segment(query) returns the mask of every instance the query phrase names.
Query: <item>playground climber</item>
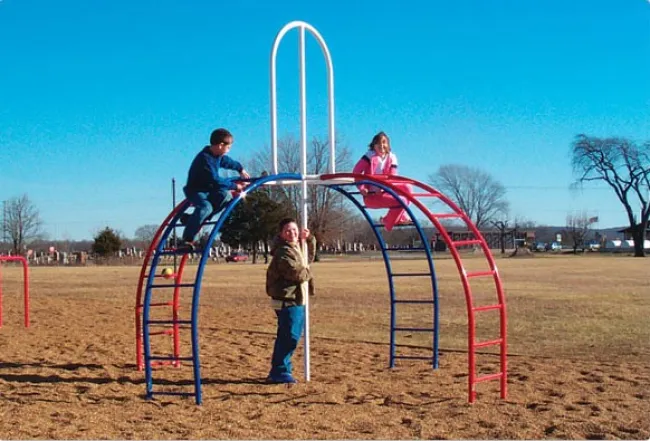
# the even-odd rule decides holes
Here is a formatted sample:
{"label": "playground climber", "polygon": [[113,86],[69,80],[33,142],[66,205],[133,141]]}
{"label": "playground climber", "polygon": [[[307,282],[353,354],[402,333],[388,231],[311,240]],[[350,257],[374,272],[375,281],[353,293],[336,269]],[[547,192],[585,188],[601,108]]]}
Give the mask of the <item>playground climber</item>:
{"label": "playground climber", "polygon": [[247,179],[251,177],[239,162],[231,158],[226,154],[232,149],[233,137],[229,131],[221,127],[212,132],[210,138],[210,144],[202,149],[193,160],[189,169],[187,183],[183,190],[187,198],[194,206],[194,211],[185,222],[185,227],[182,238],[183,242],[182,246],[193,248],[196,244],[194,240],[199,231],[202,224],[206,219],[220,212],[232,198],[231,191],[240,192],[244,190],[246,184],[218,176],[220,169],[224,169],[238,171],[241,179]]}
{"label": "playground climber", "polygon": [[[389,138],[384,132],[379,132],[373,137],[368,150],[355,165],[353,172],[359,174],[392,176],[397,175],[398,163],[397,157],[392,151]],[[363,197],[365,206],[372,209],[383,208],[389,208],[387,215],[380,220],[387,231],[391,231],[395,224],[408,224],[413,223],[406,211],[392,195],[375,186],[369,185],[359,185],[359,190]],[[412,193],[410,184],[394,183],[393,186],[401,189],[407,193]],[[401,198],[408,206],[408,200]]]}
{"label": "playground climber", "polygon": [[280,222],[280,240],[274,244],[272,251],[272,259],[267,270],[266,279],[266,290],[271,300],[277,319],[277,333],[271,363],[271,369],[267,378],[267,382],[277,384],[285,383],[289,384],[298,382],[292,374],[292,356],[302,336],[305,318],[305,300],[301,284],[310,280],[312,276],[309,266],[305,261],[300,245],[302,240],[308,240],[311,236],[308,228],[300,231],[295,220],[287,217]]}

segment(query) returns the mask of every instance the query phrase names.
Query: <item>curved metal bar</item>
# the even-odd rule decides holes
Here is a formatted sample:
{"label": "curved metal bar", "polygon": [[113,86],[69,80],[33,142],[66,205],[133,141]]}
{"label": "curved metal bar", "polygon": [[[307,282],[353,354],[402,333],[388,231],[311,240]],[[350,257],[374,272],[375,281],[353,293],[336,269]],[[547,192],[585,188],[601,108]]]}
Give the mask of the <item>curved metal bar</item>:
{"label": "curved metal bar", "polygon": [[[450,199],[431,186],[412,179],[400,176],[372,176],[349,173],[339,173],[331,175],[322,175],[321,179],[325,180],[330,179],[350,178],[359,181],[370,181],[375,185],[387,182],[402,183],[410,184],[434,195],[452,209],[480,242],[481,247],[491,270],[499,304],[501,341],[500,346],[500,362],[502,374],[499,378],[500,382],[501,398],[505,398],[507,394],[507,319],[505,298],[502,283],[493,257],[482,234],[465,213]],[[437,229],[448,247],[458,269],[466,300],[468,323],[468,390],[469,402],[473,402],[477,396],[475,388],[477,381],[475,362],[476,347],[475,342],[475,310],[469,281],[460,255],[446,229],[434,215],[420,201],[397,188],[399,195],[407,198],[425,214]]]}
{"label": "curved metal bar", "polygon": [[[394,285],[390,260],[383,238],[366,210],[350,193],[340,188],[346,186],[370,185],[375,186],[392,195],[396,202],[400,204],[406,211],[413,221],[424,248],[431,276],[432,291],[434,308],[433,315],[433,341],[432,348],[433,352],[432,363],[433,368],[437,369],[439,365],[439,303],[437,281],[433,259],[429,244],[425,234],[422,228],[412,210],[399,196],[404,196],[409,194],[400,191],[398,196],[398,188],[377,180],[359,179],[358,181],[342,184],[328,185],[328,187],[333,188],[342,193],[358,207],[372,226],[375,234],[381,246],[382,255],[384,259],[388,277],[391,301],[390,367],[393,368],[395,364],[395,331],[396,325],[395,294]],[[327,176],[322,179],[332,179],[331,175]],[[362,177],[365,175],[356,175]]]}
{"label": "curved metal bar", "polygon": [[152,398],[153,392],[153,385],[151,355],[150,333],[149,326],[152,292],[151,288],[154,282],[160,255],[168,238],[178,222],[181,216],[189,206],[189,201],[183,200],[166,218],[167,224],[161,225],[162,232],[155,246],[148,273],[143,306],[142,323],[144,350],[146,394],[148,399]]}
{"label": "curved metal bar", "polygon": [[391,310],[390,321],[390,330],[389,368],[394,368],[395,350],[395,338],[393,329],[395,328],[395,315],[394,292],[394,285],[392,275],[392,268],[389,255],[388,256],[386,245],[382,235],[380,233],[371,216],[359,201],[348,192],[343,189],[338,185],[328,186],[342,194],[354,204],[362,213],[371,226],[377,240],[380,246],[386,270],[386,274],[389,286],[389,291],[391,298],[390,306]]}
{"label": "curved metal bar", "polygon": [[[202,398],[200,368],[200,358],[198,328],[199,309],[201,285],[206,263],[209,259],[209,245],[203,248],[195,279],[192,301],[191,323],[192,337],[192,346],[195,386],[195,394],[197,404],[201,404]],[[302,179],[299,174],[284,173],[282,174],[265,176],[257,179],[248,180],[250,183],[244,192],[240,193],[237,197],[233,198],[224,209],[219,214],[218,220],[214,225],[207,241],[207,244],[212,244],[216,238],[217,233],[221,230],[223,224],[238,203],[244,198],[247,193],[253,191],[267,182],[282,179]]]}
{"label": "curved metal bar", "polygon": [[158,245],[160,238],[172,219],[180,212],[184,212],[187,208],[189,202],[184,200],[175,207],[164,220],[154,235],[149,246],[144,258],[140,273],[136,296],[135,318],[136,340],[136,363],[138,370],[144,369],[143,352],[142,318],[143,310],[143,305],[142,292],[147,268],[150,260]]}

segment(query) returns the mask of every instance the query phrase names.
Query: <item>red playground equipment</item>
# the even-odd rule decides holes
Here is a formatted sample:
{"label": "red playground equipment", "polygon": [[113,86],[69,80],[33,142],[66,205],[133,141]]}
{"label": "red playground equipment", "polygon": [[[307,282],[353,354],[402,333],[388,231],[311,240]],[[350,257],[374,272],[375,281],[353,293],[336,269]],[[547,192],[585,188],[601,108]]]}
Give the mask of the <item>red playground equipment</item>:
{"label": "red playground equipment", "polygon": [[[30,327],[29,308],[29,281],[28,266],[27,261],[24,257],[20,256],[0,256],[0,262],[13,261],[17,261],[21,262],[23,267],[24,281],[24,327]],[[2,274],[0,270],[0,328],[3,324],[2,293]]]}

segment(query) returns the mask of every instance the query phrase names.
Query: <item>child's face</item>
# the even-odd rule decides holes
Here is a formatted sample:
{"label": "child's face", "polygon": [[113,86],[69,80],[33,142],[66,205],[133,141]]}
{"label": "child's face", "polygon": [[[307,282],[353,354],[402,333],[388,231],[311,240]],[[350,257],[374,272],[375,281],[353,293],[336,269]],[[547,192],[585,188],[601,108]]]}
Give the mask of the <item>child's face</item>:
{"label": "child's face", "polygon": [[232,146],[233,142],[233,138],[231,137],[227,137],[229,138],[225,138],[224,142],[220,143],[215,146],[213,146],[213,150],[216,154],[221,155],[227,154],[230,150]]}
{"label": "child's face", "polygon": [[294,222],[290,222],[285,224],[280,234],[285,241],[289,243],[297,243],[299,236],[299,230],[297,224]]}
{"label": "child's face", "polygon": [[373,147],[375,152],[380,155],[383,155],[389,152],[389,144],[388,139],[384,136],[382,136],[379,141],[374,144]]}

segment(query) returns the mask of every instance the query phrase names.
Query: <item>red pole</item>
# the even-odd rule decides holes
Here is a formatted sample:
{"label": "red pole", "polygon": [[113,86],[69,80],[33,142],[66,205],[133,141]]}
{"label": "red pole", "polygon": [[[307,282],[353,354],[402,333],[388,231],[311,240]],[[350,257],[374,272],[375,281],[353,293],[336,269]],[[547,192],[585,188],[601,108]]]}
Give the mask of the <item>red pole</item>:
{"label": "red pole", "polygon": [[2,308],[2,280],[1,276],[2,276],[1,268],[2,266],[0,264],[0,327],[2,327],[3,322],[2,315],[3,317]]}
{"label": "red pole", "polygon": [[29,278],[27,261],[23,257],[22,261],[23,265],[24,283],[24,325],[27,329],[30,325],[30,312],[29,302],[30,304],[29,297]]}
{"label": "red pole", "polygon": [[[30,327],[29,312],[29,282],[28,265],[27,261],[24,257],[20,256],[0,256],[0,262],[5,261],[20,261],[23,267],[24,281],[24,323],[25,327]],[[2,325],[2,281],[0,278],[0,328]]]}

